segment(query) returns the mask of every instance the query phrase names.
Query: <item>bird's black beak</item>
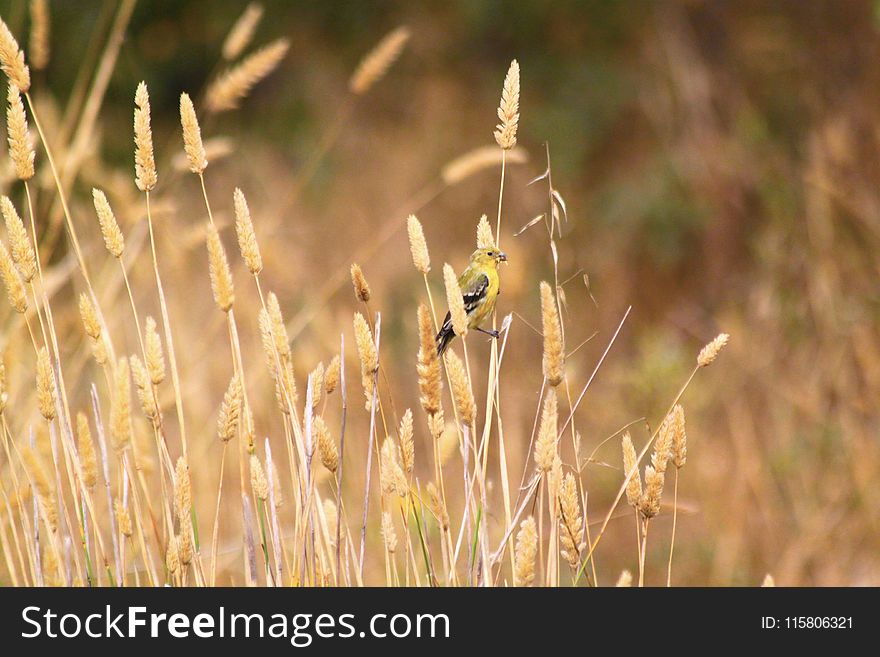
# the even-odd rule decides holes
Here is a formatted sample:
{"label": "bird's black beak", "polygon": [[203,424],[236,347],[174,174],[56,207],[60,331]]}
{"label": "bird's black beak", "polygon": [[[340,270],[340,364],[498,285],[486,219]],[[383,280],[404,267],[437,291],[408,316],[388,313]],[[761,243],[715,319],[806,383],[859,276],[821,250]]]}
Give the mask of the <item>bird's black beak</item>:
{"label": "bird's black beak", "polygon": [[497,257],[498,261],[503,262],[507,262],[507,257],[505,253],[500,251],[497,255]]}

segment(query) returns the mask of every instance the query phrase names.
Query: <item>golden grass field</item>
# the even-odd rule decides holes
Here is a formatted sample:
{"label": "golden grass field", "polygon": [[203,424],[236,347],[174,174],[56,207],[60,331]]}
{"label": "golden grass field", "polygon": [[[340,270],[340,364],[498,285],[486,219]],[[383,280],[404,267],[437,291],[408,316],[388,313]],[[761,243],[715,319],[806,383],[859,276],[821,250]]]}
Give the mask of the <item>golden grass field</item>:
{"label": "golden grass field", "polygon": [[[479,89],[414,64],[439,44],[419,17],[386,31],[343,70],[327,65],[301,88],[290,89],[284,73],[290,57],[309,57],[272,19],[273,5],[242,4],[242,14],[204,39],[213,59],[194,88],[156,88],[146,59],[130,54],[146,47],[134,1],[105,4],[70,88],[52,89],[54,13],[51,2],[14,3],[0,26],[0,62],[8,88],[0,204],[4,220],[0,270],[8,300],[0,311],[0,494],[0,584],[12,586],[497,586],[856,585],[880,582],[873,476],[878,470],[876,255],[878,188],[853,152],[865,119],[854,112],[816,113],[796,157],[736,134],[741,124],[718,111],[718,103],[736,96],[701,52],[682,6],[657,10],[641,51],[664,74],[638,94],[640,111],[688,195],[714,222],[682,229],[673,210],[638,235],[634,225],[649,196],[684,194],[647,167],[634,139],[618,134],[622,154],[582,169],[623,181],[604,199],[571,163],[572,142],[552,141],[530,111],[542,78],[516,51],[484,77],[495,85]],[[506,251],[496,312],[483,324],[497,340],[472,328],[439,359],[433,339],[448,307],[459,336],[467,322],[456,277],[477,247]],[[275,97],[315,92],[316,132],[298,140],[294,165],[268,125]],[[758,214],[755,243],[742,241],[741,213]],[[114,80],[121,65],[139,80],[120,97]],[[742,121],[762,115],[742,100]]]}

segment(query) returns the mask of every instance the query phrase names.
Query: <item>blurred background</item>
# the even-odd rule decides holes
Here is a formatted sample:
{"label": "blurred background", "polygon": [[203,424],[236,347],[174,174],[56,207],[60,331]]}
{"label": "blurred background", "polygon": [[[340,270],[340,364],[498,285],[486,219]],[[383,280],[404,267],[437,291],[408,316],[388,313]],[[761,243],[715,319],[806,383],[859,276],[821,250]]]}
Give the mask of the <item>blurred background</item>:
{"label": "blurred background", "polygon": [[[415,212],[424,226],[432,258],[435,299],[442,299],[441,264],[464,268],[480,215],[497,213],[499,168],[494,165],[453,184],[440,175],[445,165],[473,148],[491,145],[502,81],[512,58],[521,64],[520,162],[507,168],[501,243],[511,262],[503,271],[499,313],[515,313],[503,366],[502,405],[513,480],[519,481],[542,381],[538,282],[553,279],[553,260],[544,222],[513,234],[548,208],[547,182],[527,183],[546,170],[548,144],[553,184],[567,204],[558,250],[568,351],[567,378],[574,394],[582,389],[628,306],[634,308],[575,416],[584,451],[596,455],[583,471],[591,523],[602,520],[622,480],[619,437],[599,445],[630,422],[637,447],[644,443],[691,371],[699,348],[723,330],[732,340],[715,365],[699,372],[682,399],[688,420],[689,460],[681,475],[674,582],[693,585],[755,585],[769,572],[780,585],[880,585],[880,413],[880,4],[867,1],[776,3],[754,1],[606,2],[602,1],[294,2],[266,0],[254,45],[286,36],[292,45],[281,66],[233,110],[205,119],[202,136],[214,147],[205,182],[218,222],[230,226],[234,186],[247,195],[265,260],[264,287],[276,291],[289,324],[299,381],[346,340],[352,477],[361,477],[365,424],[350,318],[359,307],[348,282],[348,266],[358,261],[372,287],[371,309],[382,313],[382,360],[396,416],[410,406],[417,416],[417,473],[430,477],[429,444],[415,386],[416,310],[425,289],[410,260],[404,218]],[[133,183],[131,117],[134,88],[143,78],[150,89],[159,171],[155,216],[194,449],[215,453],[214,421],[230,372],[224,317],[212,304],[203,243],[204,207],[197,178],[180,166],[179,93],[202,99],[206,83],[223,68],[220,45],[247,3],[156,0],[136,4],[77,177],[70,184],[73,207],[107,299],[123,304],[116,265],[103,251],[88,192],[93,185],[106,189],[130,242],[145,238],[142,201]],[[33,94],[57,140],[65,139],[66,109],[83,70],[94,70],[118,2],[53,2],[49,67],[34,75]],[[236,308],[256,396],[273,408],[272,387],[262,365],[256,318],[259,303],[228,227],[224,235],[238,285]],[[347,83],[360,58],[388,31],[407,25],[412,36],[398,62],[368,93],[353,100]],[[595,554],[601,584],[612,584],[622,568],[637,569],[630,512],[620,514]],[[652,528],[647,583],[663,583],[672,517],[666,507]],[[134,287],[143,289],[142,308],[157,314],[147,256],[133,264]],[[480,406],[489,348],[478,336],[468,341]],[[0,2],[0,13],[16,35],[27,35],[27,2]],[[44,174],[37,198],[43,221],[53,222],[52,179]],[[193,468],[194,487],[216,491],[217,467]],[[11,380],[15,380],[15,339],[11,317],[3,329]],[[68,313],[71,355],[83,350],[76,309]],[[136,346],[135,330],[122,312],[113,330]],[[276,420],[258,415],[258,432],[275,440]],[[60,283],[57,303],[71,303],[74,286]],[[82,381],[94,378],[93,365],[81,360]],[[86,385],[72,393],[85,404]]]}

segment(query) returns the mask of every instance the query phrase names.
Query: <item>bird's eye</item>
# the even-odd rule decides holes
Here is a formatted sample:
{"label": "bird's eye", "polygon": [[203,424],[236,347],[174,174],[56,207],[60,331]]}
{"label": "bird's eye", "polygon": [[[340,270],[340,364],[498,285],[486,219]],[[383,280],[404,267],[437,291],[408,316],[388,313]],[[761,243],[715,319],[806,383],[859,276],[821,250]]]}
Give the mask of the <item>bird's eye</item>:
{"label": "bird's eye", "polygon": [[491,251],[489,251],[488,254],[489,257],[494,257],[495,253]]}

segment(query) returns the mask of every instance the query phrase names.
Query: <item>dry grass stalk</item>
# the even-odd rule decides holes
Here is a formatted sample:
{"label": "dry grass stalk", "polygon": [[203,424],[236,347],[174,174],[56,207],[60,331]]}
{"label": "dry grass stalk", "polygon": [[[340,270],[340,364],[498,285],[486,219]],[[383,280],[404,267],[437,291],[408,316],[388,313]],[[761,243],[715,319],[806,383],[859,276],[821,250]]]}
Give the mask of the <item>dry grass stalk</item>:
{"label": "dry grass stalk", "polygon": [[540,287],[542,315],[543,345],[543,358],[542,362],[544,375],[550,385],[556,387],[562,382],[564,375],[564,345],[558,311],[555,298],[551,286],[546,282],[541,282]]}
{"label": "dry grass stalk", "polygon": [[428,307],[424,304],[420,304],[418,311],[419,338],[420,342],[417,367],[421,406],[429,416],[433,416],[441,410],[441,401],[442,383],[440,361],[434,338],[434,327]]}
{"label": "dry grass stalk", "polygon": [[402,467],[406,473],[412,473],[414,465],[414,445],[413,438],[414,434],[413,423],[413,415],[411,409],[407,409],[400,422],[399,431],[399,439]]}
{"label": "dry grass stalk", "polygon": [[135,159],[135,167],[136,185],[141,192],[148,192],[153,190],[157,182],[157,172],[155,163],[151,125],[151,111],[148,91],[145,82],[141,81],[137,88],[135,96],[134,125]]}
{"label": "dry grass stalk", "polygon": [[30,11],[31,29],[29,39],[29,50],[31,63],[36,70],[44,70],[49,62],[50,48],[50,20],[48,0],[31,0]]}
{"label": "dry grass stalk", "polygon": [[225,251],[219,236],[218,230],[214,224],[208,224],[206,228],[207,232],[207,244],[209,259],[209,270],[213,294],[215,302],[222,311],[228,313],[233,306],[235,298],[233,281]]}
{"label": "dry grass stalk", "polygon": [[627,484],[626,493],[628,503],[637,509],[642,496],[642,487],[640,474],[636,465],[637,461],[637,457],[630,433],[626,431],[622,438],[623,464],[625,478],[631,471],[633,473]]}
{"label": "dry grass stalk", "polygon": [[23,447],[21,453],[25,467],[37,495],[39,505],[46,523],[50,530],[54,532],[57,526],[58,511],[55,505],[55,489],[51,479],[48,475],[42,459],[37,451],[28,447]]}
{"label": "dry grass stalk", "polygon": [[536,559],[538,550],[537,531],[535,520],[530,516],[521,523],[516,539],[514,581],[516,586],[523,587],[531,586],[535,578]]}
{"label": "dry grass stalk", "polygon": [[269,492],[267,479],[261,462],[255,454],[251,454],[249,462],[250,462],[251,483],[254,493],[260,500],[264,501],[268,499]]}
{"label": "dry grass stalk", "polygon": [[407,219],[407,229],[411,253],[414,265],[417,270],[424,275],[430,272],[430,259],[427,244],[421,224],[415,215],[410,214]]}
{"label": "dry grass stalk", "polygon": [[495,248],[496,242],[486,214],[483,214],[478,222],[477,231],[477,249]]}
{"label": "dry grass stalk", "polygon": [[709,365],[714,361],[721,350],[725,347],[729,340],[729,334],[725,333],[721,333],[703,348],[698,355],[697,361],[699,367],[705,367]]}
{"label": "dry grass stalk", "polygon": [[30,87],[30,74],[29,69],[25,62],[24,53],[20,49],[17,42],[5,22],[0,17],[0,67],[14,85],[20,89],[22,93],[26,93]]}
{"label": "dry grass stalk", "polygon": [[516,144],[516,136],[519,119],[520,73],[518,62],[513,59],[505,78],[501,100],[498,110],[498,116],[500,120],[500,124],[496,126],[496,130],[494,134],[497,143],[503,150],[511,150]]}
{"label": "dry grass stalk", "polygon": [[381,532],[386,550],[390,553],[394,553],[397,548],[397,537],[394,526],[392,517],[389,511],[382,512]]}
{"label": "dry grass stalk", "polygon": [[237,237],[241,254],[250,272],[254,275],[259,274],[263,268],[262,258],[256,238],[248,204],[242,190],[237,187],[234,191],[234,203],[235,225]]}
{"label": "dry grass stalk", "polygon": [[361,367],[362,385],[366,399],[366,409],[370,409],[375,385],[374,378],[375,373],[378,369],[378,355],[369,326],[361,313],[354,313],[354,330]]}
{"label": "dry grass stalk", "polygon": [[37,364],[37,374],[36,379],[38,404],[41,415],[50,423],[56,416],[56,411],[57,391],[54,371],[51,362],[48,350],[43,346],[38,353]]}
{"label": "dry grass stalk", "polygon": [[76,418],[77,451],[83,478],[83,483],[87,489],[93,490],[97,482],[98,471],[96,454],[87,417],[83,412],[78,412]]}
{"label": "dry grass stalk", "polygon": [[130,399],[131,395],[131,386],[128,361],[124,358],[119,358],[114,375],[114,393],[111,405],[111,435],[113,447],[117,452],[121,452],[127,448],[130,443],[132,429]]}
{"label": "dry grass stalk", "polygon": [[0,416],[2,416],[6,408],[8,401],[7,378],[5,365],[2,361],[2,357],[0,357]]}
{"label": "dry grass stalk", "polygon": [[631,587],[633,579],[630,571],[625,569],[621,573],[616,583],[615,587]]}
{"label": "dry grass stalk", "polygon": [[357,263],[351,265],[350,273],[356,297],[360,301],[364,303],[369,302],[371,295],[370,287],[360,267]]}
{"label": "dry grass stalk", "polygon": [[243,392],[239,377],[236,375],[231,379],[223,398],[218,417],[218,435],[223,442],[228,442],[234,438],[239,425]]}
{"label": "dry grass stalk", "polygon": [[0,274],[7,292],[8,300],[15,311],[22,314],[26,312],[28,307],[27,296],[25,288],[16,266],[5,245],[0,240]]}
{"label": "dry grass stalk", "polygon": [[559,489],[560,531],[559,535],[562,548],[561,554],[566,559],[573,570],[577,570],[580,562],[580,556],[585,544],[582,539],[584,526],[580,506],[577,483],[573,474],[569,472],[565,474]]}
{"label": "dry grass stalk", "polygon": [[323,509],[328,529],[331,545],[335,548],[338,517],[338,511],[336,503],[331,498],[326,498],[323,503]]}
{"label": "dry grass stalk", "polygon": [[459,285],[457,276],[450,264],[446,263],[443,269],[445,287],[448,306],[451,316],[451,321],[455,335],[463,338],[466,337],[468,330],[468,319],[464,304],[463,294]]}
{"label": "dry grass stalk", "polygon": [[28,128],[26,114],[19,89],[14,83],[10,83],[8,89],[8,105],[6,114],[7,120],[7,132],[9,148],[9,154],[15,167],[17,177],[21,180],[26,181],[33,178],[35,171],[34,167],[35,153]]}
{"label": "dry grass stalk", "polygon": [[534,456],[537,469],[542,473],[546,474],[552,470],[557,454],[558,422],[558,400],[555,389],[549,388],[545,396],[538,435],[535,445]]}
{"label": "dry grass stalk", "polygon": [[202,140],[200,128],[192,100],[187,93],[182,93],[180,97],[180,115],[184,144],[184,149],[189,162],[191,172],[201,175],[207,167],[208,163],[206,152]]}
{"label": "dry grass stalk", "polygon": [[37,272],[36,255],[26,228],[11,200],[3,195],[0,199],[0,209],[4,218],[10,244],[11,256],[26,284],[33,280]]}
{"label": "dry grass stalk", "polygon": [[123,254],[125,245],[124,238],[114,214],[104,192],[93,188],[92,193],[94,205],[99,222],[103,238],[107,249],[114,257],[121,258]]}
{"label": "dry grass stalk", "polygon": [[324,377],[324,391],[326,395],[332,394],[338,386],[340,381],[340,358],[337,353],[331,360],[327,366]]}
{"label": "dry grass stalk", "polygon": [[164,356],[161,338],[157,329],[157,324],[155,320],[152,316],[147,316],[145,323],[145,341],[146,367],[153,385],[159,385],[164,381],[166,373]]}
{"label": "dry grass stalk", "polygon": [[356,95],[363,95],[377,82],[382,79],[392,64],[398,59],[410,36],[410,30],[405,26],[401,26],[386,35],[361,61],[349,81],[349,90]]}
{"label": "dry grass stalk", "polygon": [[230,30],[222,46],[221,53],[225,60],[232,61],[240,55],[251,41],[263,14],[263,6],[256,2],[251,2],[246,8]]}
{"label": "dry grass stalk", "polygon": [[219,76],[209,87],[207,93],[207,107],[210,112],[219,112],[236,108],[242,100],[256,84],[268,76],[280,63],[286,54],[290,45],[288,39],[278,39],[250,55],[235,66],[229,69]]}
{"label": "dry grass stalk", "polygon": [[[483,146],[472,150],[452,160],[444,166],[441,172],[442,179],[446,185],[454,185],[482,171],[500,166],[502,159],[502,154],[496,146]],[[522,148],[512,151],[508,151],[503,155],[507,164],[520,164],[528,161],[528,156]]]}
{"label": "dry grass stalk", "polygon": [[464,363],[453,351],[447,351],[447,369],[450,379],[450,384],[454,401],[459,414],[459,418],[464,425],[474,427],[476,415],[476,406],[473,394]]}
{"label": "dry grass stalk", "polygon": [[390,438],[386,438],[382,445],[381,451],[380,474],[380,483],[383,494],[397,493],[401,497],[405,497],[409,491],[409,487],[405,476],[398,460],[398,450],[394,443]]}
{"label": "dry grass stalk", "polygon": [[339,457],[338,448],[334,440],[331,438],[328,426],[321,415],[314,418],[312,429],[317,445],[320,458],[323,465],[326,469],[332,473],[336,473],[339,463]]}

